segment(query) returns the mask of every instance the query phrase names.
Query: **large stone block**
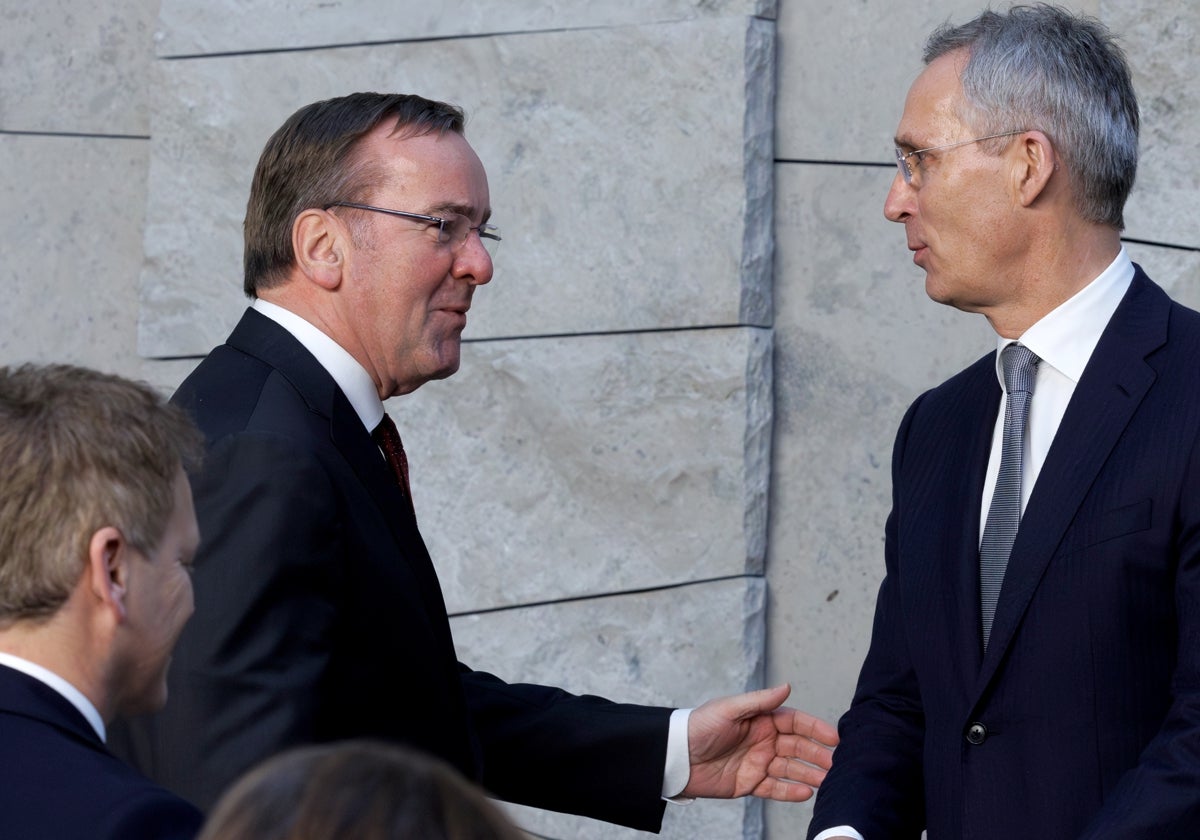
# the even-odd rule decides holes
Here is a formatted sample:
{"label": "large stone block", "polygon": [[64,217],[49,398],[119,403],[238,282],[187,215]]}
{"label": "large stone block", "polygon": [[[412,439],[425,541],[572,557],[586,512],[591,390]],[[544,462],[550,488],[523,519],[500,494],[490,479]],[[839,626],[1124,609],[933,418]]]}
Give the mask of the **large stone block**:
{"label": "large stone block", "polygon": [[606,27],[720,16],[774,17],[777,0],[650,0],[633,4],[623,0],[560,0],[554,3],[531,3],[526,0],[492,0],[487,4],[464,0],[367,0],[355,4],[351,14],[344,5],[332,3],[297,4],[288,0],[270,0],[249,6],[239,0],[200,2],[196,0],[162,0],[158,49],[160,55],[171,56],[261,51],[269,49],[330,46],[566,29]]}
{"label": "large stone block", "polygon": [[0,130],[144,136],[148,133],[147,93],[153,53],[152,30],[159,3],[152,0],[139,0],[114,4],[69,0],[7,0],[0,15]]}
{"label": "large stone block", "polygon": [[[558,685],[574,693],[597,694],[625,702],[688,708],[715,697],[761,686],[765,585],[760,577],[744,577],[637,594],[456,617],[451,623],[460,659],[510,680]],[[732,840],[760,836],[761,806],[757,800],[703,801],[684,806],[668,805],[662,838]],[[644,837],[648,835],[587,819],[514,806],[511,811],[518,823],[539,836],[567,840],[591,840]]]}
{"label": "large stone block", "polygon": [[492,286],[482,292],[467,335],[474,337],[556,334],[706,325],[767,324],[770,318],[773,23],[737,17],[638,27],[162,62],[164,84],[155,111],[145,247],[146,263],[139,348],[147,356],[200,354],[222,338],[241,310],[240,227],[250,176],[262,144],[290,112],[311,101],[360,89],[409,90],[460,103],[470,112],[468,134],[490,172],[495,219],[504,231]]}
{"label": "large stone block", "polygon": [[[917,0],[905,3],[870,0],[852,3],[791,2],[781,2],[778,15],[779,41],[779,93],[776,129],[776,152],[779,159],[864,162],[892,160],[893,139],[909,85],[922,68],[921,55],[927,36],[945,20],[964,24],[989,5],[985,0]],[[1060,5],[1095,15],[1102,0],[1066,0]]]}
{"label": "large stone block", "polygon": [[484,342],[467,345],[459,374],[388,403],[409,452],[418,515],[452,613],[641,589],[761,571],[765,544],[771,425],[771,341],[766,329],[737,329]]}
{"label": "large stone block", "polygon": [[1126,248],[1130,257],[1144,269],[1154,282],[1163,287],[1173,299],[1195,310],[1200,310],[1200,252],[1168,247],[1160,247],[1138,243],[1127,243]]}
{"label": "large stone block", "polygon": [[53,361],[86,365],[130,376],[140,376],[140,362],[135,351],[136,303],[148,144],[143,140],[0,135],[0,228],[6,231],[0,285],[4,290],[4,303],[0,310],[0,364]]}
{"label": "large stone block", "polygon": [[1137,182],[1127,208],[1126,235],[1151,241],[1200,248],[1200,90],[1195,82],[1200,75],[1200,6],[1193,2],[1164,3],[1148,15],[1145,4],[1131,0],[1103,0],[1103,18],[1118,34],[1132,64],[1141,110],[1140,158]]}

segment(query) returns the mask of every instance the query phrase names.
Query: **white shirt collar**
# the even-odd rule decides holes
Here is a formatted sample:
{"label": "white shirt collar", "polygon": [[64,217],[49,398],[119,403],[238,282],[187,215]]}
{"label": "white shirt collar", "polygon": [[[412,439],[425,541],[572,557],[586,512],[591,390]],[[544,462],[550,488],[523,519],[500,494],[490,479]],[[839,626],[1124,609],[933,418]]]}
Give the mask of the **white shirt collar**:
{"label": "white shirt collar", "polygon": [[256,298],[252,304],[252,308],[280,325],[301,343],[330,375],[345,395],[368,431],[374,430],[384,416],[384,407],[371,377],[358,361],[324,332],[300,316],[276,304]]}
{"label": "white shirt collar", "polygon": [[67,700],[79,711],[92,727],[102,742],[106,742],[106,727],[97,709],[86,696],[68,681],[51,671],[35,663],[0,650],[0,664],[21,672],[41,682],[57,692]]}
{"label": "white shirt collar", "polygon": [[998,338],[996,362],[996,372],[1002,388],[1004,382],[1000,354],[1007,345],[1018,340],[1038,356],[1042,362],[1055,368],[1073,383],[1077,384],[1103,332],[1135,276],[1133,265],[1123,246],[1114,261],[1093,281],[1030,327],[1019,339]]}

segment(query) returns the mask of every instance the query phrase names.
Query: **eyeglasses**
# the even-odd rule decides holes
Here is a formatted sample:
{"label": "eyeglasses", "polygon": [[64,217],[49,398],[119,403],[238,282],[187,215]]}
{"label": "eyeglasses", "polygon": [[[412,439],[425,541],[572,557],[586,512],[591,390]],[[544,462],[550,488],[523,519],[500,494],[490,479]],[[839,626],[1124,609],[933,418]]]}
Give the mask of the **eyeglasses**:
{"label": "eyeglasses", "polygon": [[911,184],[914,173],[913,168],[909,163],[908,158],[916,156],[915,162],[918,167],[923,161],[923,155],[929,152],[946,150],[987,140],[1010,136],[1023,133],[1026,129],[1009,131],[943,145],[916,150],[904,154],[898,146],[895,150],[897,166],[906,184]]}
{"label": "eyeglasses", "polygon": [[473,226],[468,217],[455,213],[442,217],[389,209],[365,204],[350,202],[334,202],[323,206],[325,210],[337,206],[370,211],[408,218],[428,223],[430,227],[437,226],[439,243],[450,245],[456,250],[464,244],[472,231],[477,232],[481,240],[501,241],[500,231],[496,226],[485,223]]}

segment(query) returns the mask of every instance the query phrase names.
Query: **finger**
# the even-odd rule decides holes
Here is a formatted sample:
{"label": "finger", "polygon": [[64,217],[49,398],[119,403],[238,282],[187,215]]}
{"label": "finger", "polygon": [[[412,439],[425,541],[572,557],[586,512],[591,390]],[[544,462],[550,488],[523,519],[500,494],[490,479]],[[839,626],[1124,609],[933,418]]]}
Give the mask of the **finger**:
{"label": "finger", "polygon": [[823,782],[827,774],[828,768],[813,765],[802,761],[780,757],[776,757],[770,764],[768,768],[768,777],[783,781],[803,784],[816,788]]}
{"label": "finger", "polygon": [[831,765],[834,752],[830,747],[800,736],[780,735],[776,741],[775,752],[778,757],[795,759],[828,769]]}
{"label": "finger", "polygon": [[803,736],[832,747],[837,745],[840,740],[835,726],[821,719],[800,710],[789,708],[780,708],[775,711],[773,715],[776,727],[780,732]]}
{"label": "finger", "polygon": [[811,798],[815,793],[814,788],[806,784],[774,778],[767,778],[754,789],[753,795],[762,798],[787,802],[802,802]]}
{"label": "finger", "polygon": [[757,690],[726,698],[730,702],[734,711],[733,718],[738,719],[743,719],[774,712],[779,709],[790,693],[790,685],[786,683],[777,686]]}

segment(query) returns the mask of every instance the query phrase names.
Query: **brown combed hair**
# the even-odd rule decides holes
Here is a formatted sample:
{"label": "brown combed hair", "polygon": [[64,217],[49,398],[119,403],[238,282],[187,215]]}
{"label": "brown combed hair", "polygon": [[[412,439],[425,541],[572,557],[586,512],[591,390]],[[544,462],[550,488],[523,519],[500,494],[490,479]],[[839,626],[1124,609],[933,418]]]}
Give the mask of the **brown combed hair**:
{"label": "brown combed hair", "polygon": [[66,601],[84,569],[90,538],[106,525],[118,528],[133,547],[148,552],[156,548],[175,506],[174,484],[180,467],[195,469],[203,453],[203,438],[183,411],[169,404],[150,386],[85,368],[66,365],[0,367],[0,624],[50,616]]}
{"label": "brown combed hair", "polygon": [[364,191],[380,176],[370,161],[357,160],[354,153],[360,139],[386,120],[393,120],[396,135],[406,137],[450,131],[463,134],[464,112],[454,105],[405,94],[356,93],[307,105],[292,115],[267,142],[254,172],[244,224],[244,290],[248,297],[257,297],[257,291],[281,284],[294,260],[291,237],[294,220],[306,209],[323,208],[331,203],[360,200]]}

